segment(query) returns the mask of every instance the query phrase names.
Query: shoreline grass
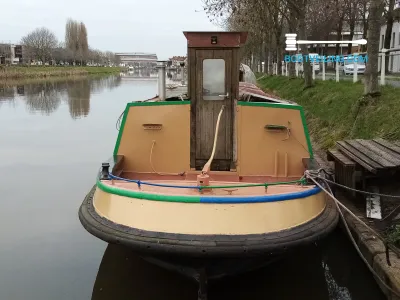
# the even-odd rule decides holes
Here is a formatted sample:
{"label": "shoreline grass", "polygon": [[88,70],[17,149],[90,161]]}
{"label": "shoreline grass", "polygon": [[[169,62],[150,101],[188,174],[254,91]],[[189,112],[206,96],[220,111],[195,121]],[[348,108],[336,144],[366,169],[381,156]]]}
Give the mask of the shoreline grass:
{"label": "shoreline grass", "polygon": [[0,80],[16,79],[35,78],[61,77],[72,76],[81,76],[95,74],[106,74],[119,73],[122,69],[118,67],[106,67],[64,66],[12,66],[10,67],[0,67]]}
{"label": "shoreline grass", "polygon": [[314,141],[324,150],[332,148],[337,140],[350,139],[370,139],[380,137],[389,140],[400,140],[400,101],[399,96],[400,89],[390,86],[382,86],[382,96],[373,99],[363,97],[364,84],[348,81],[336,82],[332,80],[323,81],[317,80],[312,88],[303,90],[303,79],[292,79],[282,76],[264,76],[258,79],[258,83],[261,88],[282,98],[296,102],[304,108],[310,133]]}

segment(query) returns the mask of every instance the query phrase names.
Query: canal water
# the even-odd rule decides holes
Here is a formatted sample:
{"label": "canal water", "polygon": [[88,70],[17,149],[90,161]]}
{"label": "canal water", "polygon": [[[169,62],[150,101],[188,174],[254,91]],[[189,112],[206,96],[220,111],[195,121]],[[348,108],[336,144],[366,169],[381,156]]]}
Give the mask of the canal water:
{"label": "canal water", "polygon": [[[84,197],[95,182],[95,176],[102,162],[111,156],[117,135],[116,122],[127,102],[152,98],[157,92],[157,80],[148,73],[139,79],[137,73],[126,76],[113,76],[98,78],[82,78],[0,83],[0,299],[9,300],[73,300],[77,299],[108,300],[120,299],[141,300],[159,299],[184,300],[197,299],[197,287],[189,280],[144,262],[128,250],[120,246],[109,245],[95,238],[85,231],[78,220],[78,209]],[[343,233],[338,229],[326,240],[285,258],[263,270],[219,282],[210,286],[209,299],[257,299],[358,300],[379,300],[384,298],[377,285]],[[175,76],[169,75],[168,79],[173,80]]]}

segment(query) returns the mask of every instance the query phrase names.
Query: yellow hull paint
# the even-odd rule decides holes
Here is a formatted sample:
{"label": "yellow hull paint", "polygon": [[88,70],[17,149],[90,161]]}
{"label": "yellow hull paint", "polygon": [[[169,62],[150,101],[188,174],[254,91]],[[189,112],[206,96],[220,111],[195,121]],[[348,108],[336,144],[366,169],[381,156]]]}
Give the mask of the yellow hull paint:
{"label": "yellow hull paint", "polygon": [[326,206],[326,195],[322,192],[305,198],[276,202],[232,204],[194,203],[166,202],[145,200],[125,197],[108,193],[96,188],[93,203],[96,212],[101,216],[115,223],[142,230],[169,233],[203,235],[209,234],[230,235],[262,234],[276,232],[296,227],[312,220],[322,213]]}

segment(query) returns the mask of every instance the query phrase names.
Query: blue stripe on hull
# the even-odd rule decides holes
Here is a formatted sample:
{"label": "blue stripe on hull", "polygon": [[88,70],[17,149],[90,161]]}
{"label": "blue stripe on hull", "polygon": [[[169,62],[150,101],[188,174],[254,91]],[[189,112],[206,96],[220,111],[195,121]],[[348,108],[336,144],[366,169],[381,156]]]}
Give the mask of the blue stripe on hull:
{"label": "blue stripe on hull", "polygon": [[290,200],[305,198],[319,193],[322,190],[318,187],[313,187],[315,188],[305,190],[305,191],[291,193],[274,195],[251,196],[243,197],[238,197],[227,196],[225,197],[221,196],[215,197],[217,196],[200,196],[200,203],[253,203],[272,202],[276,202]]}

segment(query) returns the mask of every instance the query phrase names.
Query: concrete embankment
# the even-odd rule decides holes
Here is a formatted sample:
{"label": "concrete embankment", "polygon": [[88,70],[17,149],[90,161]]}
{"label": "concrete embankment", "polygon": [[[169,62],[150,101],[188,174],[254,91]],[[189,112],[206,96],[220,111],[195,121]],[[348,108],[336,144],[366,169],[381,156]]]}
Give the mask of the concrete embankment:
{"label": "concrete embankment", "polygon": [[[326,159],[325,151],[333,146],[337,140],[362,138],[369,139],[380,137],[387,139],[400,139],[400,107],[398,103],[398,97],[399,89],[389,86],[382,87],[382,97],[374,99],[362,97],[364,87],[361,83],[326,81],[316,81],[314,87],[303,90],[303,79],[291,79],[281,76],[264,76],[258,80],[259,86],[270,93],[273,93],[284,99],[291,100],[303,106],[306,116],[310,133],[315,146],[316,158],[321,165],[326,168],[330,167]],[[389,266],[386,255],[386,250],[384,242],[348,213],[344,212],[345,219],[360,250],[368,263],[384,282],[397,293],[400,294],[400,259],[393,251],[389,249]],[[365,209],[361,210],[356,207],[351,199],[343,194],[338,193],[337,198],[365,223],[373,227],[372,222],[365,217]],[[391,300],[400,300],[399,298],[376,279],[384,294]]]}
{"label": "concrete embankment", "polygon": [[73,76],[82,76],[94,74],[107,74],[118,73],[122,70],[118,67],[67,67],[59,66],[55,67],[51,66],[21,66],[1,67],[0,65],[0,80],[35,78],[60,77]]}

